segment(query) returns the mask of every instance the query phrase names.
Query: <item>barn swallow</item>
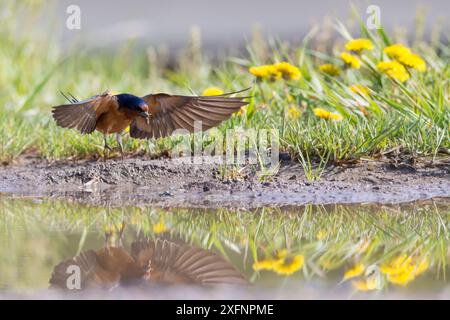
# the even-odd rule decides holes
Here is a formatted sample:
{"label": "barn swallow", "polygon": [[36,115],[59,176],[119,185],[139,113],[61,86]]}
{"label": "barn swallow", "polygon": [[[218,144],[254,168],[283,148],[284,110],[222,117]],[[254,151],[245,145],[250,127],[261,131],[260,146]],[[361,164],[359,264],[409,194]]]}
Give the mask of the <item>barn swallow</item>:
{"label": "barn swallow", "polygon": [[69,278],[74,265],[79,268],[80,287],[75,289],[113,289],[118,286],[138,284],[157,284],[161,285],[188,284],[248,284],[247,280],[236,270],[232,264],[220,256],[211,251],[187,245],[181,245],[167,240],[157,239],[155,241],[147,239],[135,241],[131,244],[131,254],[126,251],[119,240],[119,244],[110,245],[107,236],[106,245],[99,250],[85,250],[75,257],[62,262],[54,267],[50,281],[50,288],[71,289],[68,285]]}
{"label": "barn swallow", "polygon": [[194,96],[172,95],[163,93],[151,94],[141,97],[126,93],[114,94],[108,91],[86,100],[80,101],[72,96],[67,98],[70,103],[53,107],[52,113],[57,125],[66,128],[75,128],[83,134],[89,134],[97,130],[104,134],[104,148],[110,150],[106,140],[108,134],[115,134],[122,155],[123,157],[122,133],[126,128],[130,127],[130,136],[134,138],[145,139],[165,137],[170,135],[177,129],[184,129],[190,132],[194,132],[194,122],[201,121],[203,131],[218,125],[248,103],[244,97],[231,97],[232,94],[239,93],[249,89],[239,91],[215,96]]}

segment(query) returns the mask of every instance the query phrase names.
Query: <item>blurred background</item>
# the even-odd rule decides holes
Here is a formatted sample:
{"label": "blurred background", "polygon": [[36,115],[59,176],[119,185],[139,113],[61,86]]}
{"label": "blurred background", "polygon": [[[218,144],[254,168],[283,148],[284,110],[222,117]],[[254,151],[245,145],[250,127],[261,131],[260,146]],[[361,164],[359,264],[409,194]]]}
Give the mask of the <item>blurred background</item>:
{"label": "blurred background", "polygon": [[[90,47],[110,46],[132,38],[143,45],[156,44],[164,44],[171,48],[182,48],[193,31],[200,30],[203,49],[217,49],[243,46],[256,30],[264,35],[274,35],[278,38],[299,42],[315,25],[332,26],[337,19],[351,25],[352,21],[352,6],[361,17],[367,17],[366,9],[370,5],[377,5],[380,9],[382,26],[390,32],[395,31],[410,38],[419,25],[424,36],[430,36],[434,29],[448,30],[449,24],[450,0],[402,0],[398,1],[384,0],[371,1],[295,0],[274,1],[270,0],[230,0],[226,1],[196,0],[192,1],[172,0],[131,0],[127,1],[87,0],[65,0],[61,1],[49,1],[45,13],[41,16],[37,28],[47,34],[49,32],[65,46],[76,41]],[[65,12],[70,5],[78,5],[81,11],[81,30],[69,30],[66,26],[66,21],[69,14]],[[321,37],[327,38],[329,34],[321,32]],[[353,21],[355,28],[358,21]]]}

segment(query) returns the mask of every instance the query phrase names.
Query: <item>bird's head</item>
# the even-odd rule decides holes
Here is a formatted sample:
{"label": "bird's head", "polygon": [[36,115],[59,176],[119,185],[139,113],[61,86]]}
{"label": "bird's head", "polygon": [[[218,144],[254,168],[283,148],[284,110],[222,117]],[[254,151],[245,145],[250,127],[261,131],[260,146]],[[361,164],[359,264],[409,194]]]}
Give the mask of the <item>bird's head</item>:
{"label": "bird's head", "polygon": [[148,113],[149,109],[147,103],[140,97],[129,94],[119,94],[116,95],[119,107],[119,111],[120,110],[124,111],[133,116],[141,117],[147,120],[150,118]]}

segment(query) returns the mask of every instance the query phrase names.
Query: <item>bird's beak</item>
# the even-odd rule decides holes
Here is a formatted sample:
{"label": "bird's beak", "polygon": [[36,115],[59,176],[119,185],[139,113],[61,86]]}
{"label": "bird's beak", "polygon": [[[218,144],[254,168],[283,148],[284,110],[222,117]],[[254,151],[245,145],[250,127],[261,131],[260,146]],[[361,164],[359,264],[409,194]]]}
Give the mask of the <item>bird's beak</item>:
{"label": "bird's beak", "polygon": [[145,119],[147,124],[149,124],[149,114],[146,112],[142,112],[138,114],[140,115],[138,116],[140,116]]}

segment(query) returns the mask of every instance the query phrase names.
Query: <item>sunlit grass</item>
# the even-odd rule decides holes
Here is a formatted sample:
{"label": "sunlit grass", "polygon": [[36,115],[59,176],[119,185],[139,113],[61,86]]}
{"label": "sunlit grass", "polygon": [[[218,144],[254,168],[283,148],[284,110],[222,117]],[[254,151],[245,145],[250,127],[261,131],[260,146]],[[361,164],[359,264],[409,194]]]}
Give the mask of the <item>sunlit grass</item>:
{"label": "sunlit grass", "polygon": [[[339,34],[330,50],[319,51],[310,43],[312,39],[308,36],[297,46],[276,42],[262,43],[255,38],[247,46],[248,52],[213,64],[202,55],[201,48],[195,45],[198,33],[194,31],[191,43],[170,67],[166,63],[168,54],[159,48],[151,47],[144,50],[137,48],[132,41],[115,50],[83,50],[75,46],[64,51],[49,37],[38,38],[31,34],[18,37],[14,31],[18,23],[13,14],[25,8],[26,2],[6,1],[13,15],[3,17],[0,33],[0,88],[0,160],[8,163],[30,151],[43,158],[53,159],[97,157],[102,151],[103,142],[99,133],[84,137],[76,132],[59,128],[51,120],[50,107],[65,102],[59,91],[69,92],[82,99],[109,89],[142,95],[152,92],[167,92],[183,94],[200,94],[207,88],[214,86],[224,91],[235,91],[254,84],[250,93],[253,97],[249,106],[220,127],[222,133],[228,128],[280,129],[281,149],[288,151],[310,171],[311,161],[324,162],[345,160],[374,156],[394,147],[401,147],[402,152],[420,156],[437,156],[450,151],[450,83],[449,48],[443,43],[422,41],[414,43],[414,51],[422,56],[427,66],[425,73],[411,70],[410,78],[405,82],[396,81],[377,70],[377,62],[388,59],[382,52],[387,45],[399,41],[382,31],[373,32],[366,29],[362,23],[359,31],[352,35],[344,25],[337,23],[336,28]],[[373,50],[364,50],[359,53],[360,69],[346,68],[339,55],[345,50],[344,43],[352,37],[368,38],[373,44]],[[125,149],[128,153],[158,155],[171,148],[175,141],[171,138],[148,143],[125,138]],[[280,74],[277,81],[256,80],[248,69],[254,66],[276,63],[287,60],[290,64],[282,67],[294,75]],[[322,119],[313,114],[315,108],[323,108],[342,117],[341,121]],[[341,70],[339,76],[331,76],[320,70],[320,64],[333,63]],[[351,89],[355,85],[362,85],[369,90],[363,95]],[[39,12],[39,7],[34,7],[35,12]]]}
{"label": "sunlit grass", "polygon": [[[44,199],[26,200],[0,198],[0,237],[2,246],[0,252],[1,270],[14,266],[8,262],[32,243],[37,236],[45,244],[49,237],[58,237],[57,243],[52,244],[52,249],[36,247],[34,251],[66,256],[75,252],[63,252],[69,242],[79,243],[80,250],[90,247],[84,241],[87,234],[97,236],[97,245],[101,246],[105,230],[117,228],[125,221],[127,226],[127,242],[131,241],[137,237],[147,236],[151,238],[164,237],[179,239],[198,246],[218,251],[230,259],[255,282],[265,282],[276,277],[280,282],[286,275],[298,281],[325,278],[333,282],[353,282],[356,289],[378,290],[394,286],[405,286],[420,279],[423,272],[436,281],[445,281],[449,254],[450,209],[447,202],[429,202],[398,206],[363,205],[309,206],[287,209],[265,208],[254,211],[231,210],[163,209],[132,207],[118,208],[96,207]],[[272,264],[263,262],[271,258]],[[277,269],[281,262],[285,266]]]}

